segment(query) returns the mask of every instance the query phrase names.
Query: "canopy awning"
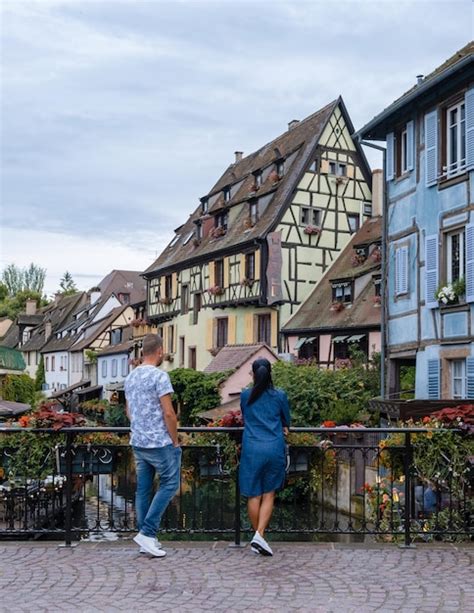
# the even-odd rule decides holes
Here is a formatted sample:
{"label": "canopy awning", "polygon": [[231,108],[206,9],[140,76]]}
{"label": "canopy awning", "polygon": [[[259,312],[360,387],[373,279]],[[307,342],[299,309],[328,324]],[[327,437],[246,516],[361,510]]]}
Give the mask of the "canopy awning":
{"label": "canopy awning", "polygon": [[357,342],[359,341],[367,335],[363,334],[360,334],[358,335],[354,335],[350,337],[349,337],[347,342]]}
{"label": "canopy awning", "polygon": [[348,335],[340,335],[342,336],[337,336],[332,339],[333,344],[334,343],[347,341],[346,340],[349,338]]}
{"label": "canopy awning", "polygon": [[73,392],[79,389],[80,388],[87,387],[85,388],[90,387],[92,381],[88,380],[83,380],[66,388],[65,388],[54,393],[49,397],[54,398],[59,398],[65,395]]}
{"label": "canopy awning", "polygon": [[300,349],[306,341],[306,339],[304,338],[299,338],[294,347],[295,350]]}

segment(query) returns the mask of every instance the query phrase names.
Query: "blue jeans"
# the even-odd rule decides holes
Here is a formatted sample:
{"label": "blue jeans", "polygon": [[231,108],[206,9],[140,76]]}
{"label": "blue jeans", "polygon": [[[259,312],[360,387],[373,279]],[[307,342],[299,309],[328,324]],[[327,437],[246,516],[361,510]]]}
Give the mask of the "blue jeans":
{"label": "blue jeans", "polygon": [[[136,514],[138,527],[141,533],[149,537],[155,537],[158,531],[162,517],[169,503],[176,493],[180,485],[181,449],[171,444],[160,448],[145,448],[133,447],[136,465],[137,480],[136,499]],[[151,501],[154,477],[157,472],[160,479],[159,487]]]}

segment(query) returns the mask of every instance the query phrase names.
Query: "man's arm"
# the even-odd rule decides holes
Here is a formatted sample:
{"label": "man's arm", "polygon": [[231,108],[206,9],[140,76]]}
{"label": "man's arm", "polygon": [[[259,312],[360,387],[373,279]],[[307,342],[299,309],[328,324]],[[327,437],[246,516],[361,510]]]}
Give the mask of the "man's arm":
{"label": "man's arm", "polygon": [[160,397],[160,401],[163,413],[164,420],[170,436],[174,445],[177,446],[179,445],[177,428],[178,424],[176,415],[173,406],[171,398],[171,394],[166,394]]}
{"label": "man's arm", "polygon": [[131,421],[130,411],[129,408],[128,403],[126,400],[125,405],[125,410],[127,417],[129,421],[130,423]]}

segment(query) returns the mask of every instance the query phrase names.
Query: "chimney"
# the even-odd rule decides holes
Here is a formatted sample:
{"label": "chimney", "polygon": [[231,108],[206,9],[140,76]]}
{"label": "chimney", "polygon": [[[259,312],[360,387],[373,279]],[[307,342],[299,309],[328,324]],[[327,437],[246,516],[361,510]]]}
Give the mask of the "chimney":
{"label": "chimney", "polygon": [[235,151],[235,163],[237,163],[241,161],[243,156],[243,152],[241,151]]}
{"label": "chimney", "polygon": [[373,217],[382,215],[383,207],[383,187],[384,183],[383,178],[383,173],[382,169],[375,169],[372,174],[372,215]]}
{"label": "chimney", "polygon": [[294,119],[288,123],[288,130],[292,130],[295,127],[300,123],[300,120]]}
{"label": "chimney", "polygon": [[98,287],[94,287],[89,290],[89,298],[90,304],[91,306],[95,304],[101,297],[101,289]]}
{"label": "chimney", "polygon": [[420,85],[422,82],[424,78],[424,75],[420,74],[416,76],[417,81],[417,85]]}
{"label": "chimney", "polygon": [[52,323],[49,321],[48,320],[45,324],[45,341],[46,341],[51,337],[52,333]]}
{"label": "chimney", "polygon": [[35,299],[27,299],[26,304],[26,314],[29,315],[35,315],[36,313],[37,307],[37,303]]}

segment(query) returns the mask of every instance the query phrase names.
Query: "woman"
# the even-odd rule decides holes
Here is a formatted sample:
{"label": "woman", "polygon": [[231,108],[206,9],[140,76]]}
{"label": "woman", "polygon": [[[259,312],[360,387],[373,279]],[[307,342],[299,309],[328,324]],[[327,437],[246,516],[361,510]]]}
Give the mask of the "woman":
{"label": "woman", "polygon": [[274,504],[275,492],[283,486],[285,479],[286,458],[285,449],[285,436],[290,425],[290,411],[287,396],[282,390],[274,389],[271,374],[271,363],[265,359],[257,359],[252,365],[254,384],[252,388],[243,391],[241,395],[241,409],[244,422],[244,428],[240,466],[240,488],[243,495],[248,497],[248,512],[255,534],[251,542],[253,552],[268,556],[274,555],[272,550],[264,538],[265,531],[271,518]]}

